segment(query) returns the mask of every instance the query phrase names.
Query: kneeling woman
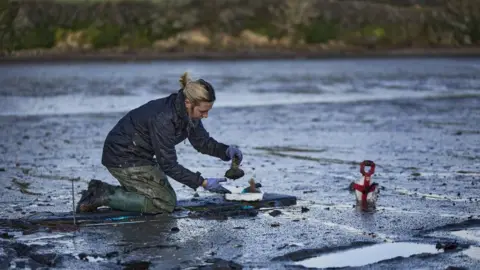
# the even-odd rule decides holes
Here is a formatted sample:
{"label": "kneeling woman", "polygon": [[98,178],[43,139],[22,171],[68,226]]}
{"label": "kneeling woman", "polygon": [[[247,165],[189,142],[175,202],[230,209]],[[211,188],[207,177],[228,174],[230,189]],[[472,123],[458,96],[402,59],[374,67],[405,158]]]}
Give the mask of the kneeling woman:
{"label": "kneeling woman", "polygon": [[237,147],[228,145],[218,142],[208,135],[200,119],[206,118],[215,101],[215,91],[212,85],[203,79],[191,81],[186,72],[180,79],[182,87],[179,91],[166,97],[150,101],[143,105],[130,111],[122,118],[118,122],[108,134],[104,144],[102,159],[102,163],[119,182],[121,186],[113,186],[98,180],[91,180],[77,206],[77,212],[89,212],[94,211],[100,206],[108,206],[113,209],[148,213],[167,212],[172,212],[176,205],[176,194],[168,181],[167,176],[195,190],[201,186],[207,190],[220,193],[229,192],[219,184],[227,180],[223,178],[203,178],[199,172],[193,172],[178,163],[175,146],[188,138],[191,144],[198,152],[219,158],[224,161],[229,161],[235,156],[242,162],[242,153]]}

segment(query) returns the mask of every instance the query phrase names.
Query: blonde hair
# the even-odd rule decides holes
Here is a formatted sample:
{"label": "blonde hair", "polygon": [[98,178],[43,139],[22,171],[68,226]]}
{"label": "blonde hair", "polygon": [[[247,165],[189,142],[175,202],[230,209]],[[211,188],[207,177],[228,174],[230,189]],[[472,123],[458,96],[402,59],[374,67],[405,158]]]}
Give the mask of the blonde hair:
{"label": "blonde hair", "polygon": [[212,99],[212,95],[207,89],[204,84],[200,83],[204,80],[192,81],[189,76],[187,71],[181,76],[180,81],[185,98],[189,100],[192,103],[196,105],[202,102],[214,102],[214,93],[213,96],[213,101]]}

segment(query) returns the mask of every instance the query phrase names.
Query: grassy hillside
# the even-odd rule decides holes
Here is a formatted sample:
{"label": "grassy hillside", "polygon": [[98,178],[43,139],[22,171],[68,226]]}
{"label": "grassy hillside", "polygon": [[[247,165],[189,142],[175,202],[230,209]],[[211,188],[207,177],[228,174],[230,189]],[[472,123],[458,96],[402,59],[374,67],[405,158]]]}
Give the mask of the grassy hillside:
{"label": "grassy hillside", "polygon": [[92,0],[88,1],[74,0],[24,1],[0,1],[0,50],[6,53],[29,49],[50,49],[61,52],[67,51],[129,50],[180,51],[296,50],[367,50],[398,48],[418,48],[480,46],[480,0],[406,0],[402,1],[386,0],[339,0],[335,1],[327,0],[232,0],[214,1],[198,0],[110,1]]}

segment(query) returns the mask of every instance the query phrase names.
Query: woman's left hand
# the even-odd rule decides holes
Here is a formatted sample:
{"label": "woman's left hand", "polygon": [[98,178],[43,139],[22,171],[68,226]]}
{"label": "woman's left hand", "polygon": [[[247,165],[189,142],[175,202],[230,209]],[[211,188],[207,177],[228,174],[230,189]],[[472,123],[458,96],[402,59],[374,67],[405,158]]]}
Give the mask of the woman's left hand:
{"label": "woman's left hand", "polygon": [[228,147],[226,151],[226,155],[231,159],[232,159],[236,156],[238,159],[240,165],[241,161],[242,163],[243,155],[241,151],[237,146],[233,145],[232,145]]}

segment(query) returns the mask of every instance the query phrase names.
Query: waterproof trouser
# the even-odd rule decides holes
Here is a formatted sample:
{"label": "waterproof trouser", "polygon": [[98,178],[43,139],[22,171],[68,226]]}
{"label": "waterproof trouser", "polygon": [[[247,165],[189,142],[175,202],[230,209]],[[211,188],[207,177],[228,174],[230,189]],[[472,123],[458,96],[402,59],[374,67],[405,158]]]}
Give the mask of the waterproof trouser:
{"label": "waterproof trouser", "polygon": [[163,171],[157,166],[137,166],[139,167],[119,168],[108,168],[109,172],[118,180],[121,186],[111,186],[107,199],[109,208],[125,211],[140,212],[144,213],[173,212],[176,206],[176,194]]}

